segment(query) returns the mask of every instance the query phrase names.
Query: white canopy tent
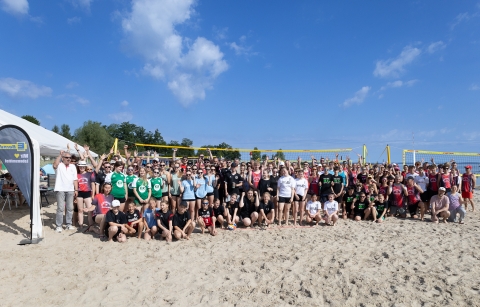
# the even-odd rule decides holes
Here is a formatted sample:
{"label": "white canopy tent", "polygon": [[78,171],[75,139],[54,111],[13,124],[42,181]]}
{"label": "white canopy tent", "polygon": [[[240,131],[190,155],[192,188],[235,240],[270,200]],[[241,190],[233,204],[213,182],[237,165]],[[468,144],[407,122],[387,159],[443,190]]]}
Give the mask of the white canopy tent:
{"label": "white canopy tent", "polygon": [[[54,132],[32,123],[26,120],[0,109],[0,126],[9,124],[19,126],[27,132],[31,139],[35,139],[38,143],[40,148],[40,155],[42,156],[57,157],[61,150],[67,151],[67,144],[69,145],[71,154],[76,153],[74,147],[75,143],[68,139]],[[91,155],[95,158],[97,154],[91,151]],[[80,152],[84,151],[82,146],[79,146]]]}
{"label": "white canopy tent", "polygon": [[[33,182],[33,191],[31,208],[32,240],[26,240],[32,242],[38,242],[43,235],[42,223],[40,213],[41,206],[40,203],[39,180],[38,171],[40,168],[40,156],[57,157],[62,150],[66,152],[68,146],[70,149],[70,153],[76,152],[74,148],[75,143],[68,139],[56,133],[0,109],[0,126],[13,125],[20,127],[26,132],[32,141],[33,153],[33,165],[34,173],[32,174]],[[79,151],[84,152],[83,146],[79,146]],[[91,152],[92,157],[97,157],[97,153]]]}

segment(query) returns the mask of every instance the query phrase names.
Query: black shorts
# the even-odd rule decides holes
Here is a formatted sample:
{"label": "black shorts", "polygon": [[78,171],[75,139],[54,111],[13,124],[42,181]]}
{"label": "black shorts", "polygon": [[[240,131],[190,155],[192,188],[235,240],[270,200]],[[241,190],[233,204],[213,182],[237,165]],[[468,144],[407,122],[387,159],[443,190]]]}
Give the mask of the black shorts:
{"label": "black shorts", "polygon": [[354,215],[355,217],[360,216],[363,221],[365,215],[363,209],[360,213],[360,211],[355,211]]}
{"label": "black shorts", "polygon": [[297,194],[297,195],[294,196],[294,200],[297,201],[301,201],[301,198],[302,200],[304,196],[302,195]]}
{"label": "black shorts", "polygon": [[336,202],[340,204],[342,200],[342,197],[340,196],[336,198],[333,199],[336,201],[338,201]]}
{"label": "black shorts", "polygon": [[327,201],[328,200],[328,196],[332,193],[327,193],[329,194],[321,194],[320,198],[320,202],[323,203]]}
{"label": "black shorts", "polygon": [[172,197],[180,197],[180,194],[176,195],[177,194],[171,194]]}
{"label": "black shorts", "polygon": [[91,191],[78,191],[77,199],[78,198],[82,198],[86,199],[87,198],[91,198]]}
{"label": "black shorts", "polygon": [[195,201],[195,199],[182,199],[182,201]]}
{"label": "black shorts", "polygon": [[212,193],[207,193],[206,196],[214,196],[214,192],[210,192]]}
{"label": "black shorts", "polygon": [[121,203],[125,203],[126,199],[125,197],[121,198],[118,198],[114,197],[114,200],[117,200]]}
{"label": "black shorts", "polygon": [[429,196],[429,192],[428,191],[424,191],[426,192],[420,193],[420,198],[422,202],[428,202],[430,198]]}
{"label": "black shorts", "polygon": [[[117,232],[113,237],[112,239],[117,239],[119,234],[121,233],[121,227],[117,226],[118,228]],[[105,235],[108,239],[109,237],[109,230],[108,232],[109,227],[105,227]]]}
{"label": "black shorts", "polygon": [[414,204],[409,204],[408,206],[408,210],[411,216],[416,215],[418,210],[418,206],[420,201],[419,201]]}
{"label": "black shorts", "polygon": [[351,214],[353,209],[351,208],[351,204],[349,204],[345,203],[345,210],[348,215],[349,215]]}
{"label": "black shorts", "polygon": [[291,202],[291,198],[289,197],[279,197],[279,198],[278,202],[281,203],[285,203],[289,204]]}

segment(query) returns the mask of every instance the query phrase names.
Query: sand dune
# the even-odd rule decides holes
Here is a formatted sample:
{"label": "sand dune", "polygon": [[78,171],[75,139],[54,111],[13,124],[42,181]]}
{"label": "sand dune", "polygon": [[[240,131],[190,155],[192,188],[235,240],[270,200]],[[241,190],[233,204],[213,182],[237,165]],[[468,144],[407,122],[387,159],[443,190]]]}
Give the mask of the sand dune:
{"label": "sand dune", "polygon": [[28,232],[28,209],[24,207],[5,212],[0,224],[2,265],[0,271],[2,306],[17,306],[34,304],[40,306],[122,306],[129,305],[168,306],[281,306],[285,305],[322,306],[480,306],[480,231],[479,212],[468,212],[465,225],[422,222],[412,220],[390,219],[384,225],[365,222],[341,221],[336,227],[322,226],[288,229],[220,231],[217,237],[195,233],[190,241],[169,243],[131,239],[125,244],[102,242],[92,235],[65,231],[60,234],[54,233],[55,204],[41,210],[45,221],[45,239],[40,245],[20,246],[16,245]]}

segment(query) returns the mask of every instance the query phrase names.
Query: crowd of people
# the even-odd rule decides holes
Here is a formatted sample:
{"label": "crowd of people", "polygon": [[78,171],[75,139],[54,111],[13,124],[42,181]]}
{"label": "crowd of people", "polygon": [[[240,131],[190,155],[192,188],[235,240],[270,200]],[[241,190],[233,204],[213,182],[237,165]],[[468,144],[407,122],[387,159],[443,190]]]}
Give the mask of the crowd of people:
{"label": "crowd of people", "polygon": [[344,160],[311,157],[311,161],[268,159],[243,162],[238,159],[230,160],[213,156],[209,148],[207,158],[202,153],[193,161],[186,157],[177,158],[175,148],[172,159],[166,160],[148,152],[146,157],[128,151],[128,147],[124,146],[124,156],[118,152],[100,156],[98,163],[91,155],[87,145],[81,154],[77,145],[78,156],[62,150],[53,165],[57,175],[55,187],[57,201],[56,232],[62,232],[65,214],[66,230],[93,231],[109,241],[125,242],[128,235],[149,240],[160,237],[168,241],[189,239],[195,228],[215,236],[218,228],[234,230],[238,227],[256,227],[262,230],[275,224],[281,227],[325,224],[333,227],[342,219],[380,223],[393,217],[425,220],[425,215],[429,214],[432,222],[453,222],[464,223],[468,206],[475,210],[473,196],[476,180],[469,164],[462,174],[454,161],[437,165],[432,158],[431,163],[422,161],[409,166],[404,165],[402,170],[397,164],[364,164],[348,159]]}

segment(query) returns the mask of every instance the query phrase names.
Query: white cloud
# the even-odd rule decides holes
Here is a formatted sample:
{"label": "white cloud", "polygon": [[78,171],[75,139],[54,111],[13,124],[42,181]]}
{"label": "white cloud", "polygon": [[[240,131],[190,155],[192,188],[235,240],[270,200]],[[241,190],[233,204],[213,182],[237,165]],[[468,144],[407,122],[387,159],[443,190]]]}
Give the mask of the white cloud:
{"label": "white cloud", "polygon": [[469,89],[470,90],[474,91],[479,90],[480,90],[480,86],[476,84],[472,84]]}
{"label": "white cloud", "polygon": [[355,93],[354,97],[347,99],[341,104],[344,107],[348,107],[354,104],[362,104],[365,99],[367,95],[371,88],[372,87],[366,86],[365,86]]}
{"label": "white cloud", "polygon": [[12,78],[2,78],[0,81],[0,90],[8,95],[13,98],[21,98],[25,97],[35,99],[42,96],[50,96],[53,90],[49,87],[36,85],[30,81],[26,80],[20,80]]}
{"label": "white cloud", "polygon": [[133,115],[131,113],[127,112],[121,112],[117,113],[109,114],[109,117],[113,119],[114,121],[119,122],[123,122],[130,121],[133,117]]}
{"label": "white cloud", "polygon": [[90,10],[91,2],[92,4],[93,0],[69,0],[70,3],[76,8],[80,8],[85,10],[89,12]]}
{"label": "white cloud", "polygon": [[194,12],[194,0],[179,1],[169,0],[132,0],[132,10],[122,20],[122,25],[125,36],[124,45],[135,53],[140,55],[145,59],[144,72],[152,77],[166,81],[169,88],[181,103],[186,106],[199,99],[205,99],[205,90],[213,87],[214,80],[222,73],[228,69],[228,64],[224,59],[219,47],[212,42],[202,37],[198,37],[194,40],[183,37],[176,31],[175,27],[187,21]]}
{"label": "white cloud", "polygon": [[228,27],[226,27],[219,29],[215,27],[213,27],[213,31],[216,39],[219,40],[223,40],[227,38]]}
{"label": "white cloud", "polygon": [[380,89],[380,91],[383,91],[389,88],[399,88],[405,86],[409,87],[414,85],[414,84],[419,81],[416,79],[412,79],[414,80],[404,81],[406,82],[399,80],[392,82],[388,82],[384,87],[383,85]]}
{"label": "white cloud", "polygon": [[129,105],[129,102],[125,100],[121,102],[121,106],[125,107]]}
{"label": "white cloud", "polygon": [[75,17],[69,18],[67,19],[67,23],[71,25],[76,23],[80,23],[81,22],[81,18],[76,16]]}
{"label": "white cloud", "polygon": [[[480,16],[480,13],[478,12],[471,14],[467,12],[463,13],[458,14],[450,25],[450,29],[453,30],[458,25],[463,22],[467,22],[471,19]],[[478,5],[477,6],[478,8]]]}
{"label": "white cloud", "polygon": [[427,52],[431,54],[435,52],[445,48],[446,46],[446,44],[442,42],[444,41],[439,41],[431,44],[427,47]]}
{"label": "white cloud", "polygon": [[381,60],[377,61],[375,70],[373,71],[374,76],[385,78],[386,77],[397,77],[405,70],[404,67],[412,62],[421,54],[421,50],[410,46],[406,46],[402,51],[398,57],[391,59],[385,60]]}
{"label": "white cloud", "polygon": [[24,15],[28,14],[29,6],[29,4],[27,0],[0,0],[1,8],[6,12],[15,15]]}
{"label": "white cloud", "polygon": [[76,82],[72,81],[73,82],[69,82],[65,87],[68,89],[71,89],[80,85]]}
{"label": "white cloud", "polygon": [[63,99],[70,98],[72,99],[72,102],[80,104],[84,106],[88,105],[91,102],[87,99],[82,97],[75,94],[61,94],[63,95],[59,95],[55,98]]}
{"label": "white cloud", "polygon": [[239,42],[238,44],[235,42],[230,43],[229,46],[232,50],[234,50],[236,55],[244,55],[248,56],[252,55],[256,55],[258,54],[257,52],[253,52],[251,51],[252,47],[246,45],[246,37],[247,36],[243,35],[239,38]]}

